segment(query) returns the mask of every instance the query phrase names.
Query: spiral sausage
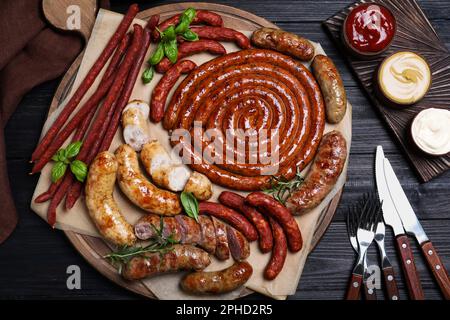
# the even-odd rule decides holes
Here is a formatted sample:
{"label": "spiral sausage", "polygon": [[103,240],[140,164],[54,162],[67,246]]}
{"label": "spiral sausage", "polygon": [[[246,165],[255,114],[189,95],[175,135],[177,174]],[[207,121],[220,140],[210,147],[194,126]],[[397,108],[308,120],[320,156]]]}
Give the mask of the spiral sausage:
{"label": "spiral sausage", "polygon": [[[169,104],[163,120],[163,127],[168,130],[181,129],[193,131],[195,121],[202,122],[202,134],[209,129],[219,129],[223,134],[216,138],[223,144],[223,155],[231,153],[235,159],[245,159],[245,161],[222,161],[222,165],[199,158],[207,147],[211,149],[211,143],[203,139],[200,144],[180,139],[172,142],[173,146],[180,143],[184,158],[191,159],[191,168],[204,174],[215,183],[237,190],[256,190],[270,187],[270,175],[283,176],[288,179],[294,176],[298,168],[302,169],[312,160],[323,133],[325,118],[324,104],[320,88],[309,70],[300,63],[285,55],[270,50],[252,49],[228,54],[210,61],[193,70],[184,80],[176,90]],[[254,129],[255,134],[249,137],[258,139],[259,153],[267,156],[270,152],[261,153],[262,147],[280,154],[278,159],[269,164],[265,163],[250,163],[250,150],[237,151],[233,144],[227,143],[228,139],[223,139],[228,129]],[[280,142],[271,148],[271,134],[278,134]],[[268,129],[268,137],[262,138],[258,133]],[[197,150],[192,147],[199,145],[203,150]],[[237,134],[232,135],[232,139],[238,139]]]}

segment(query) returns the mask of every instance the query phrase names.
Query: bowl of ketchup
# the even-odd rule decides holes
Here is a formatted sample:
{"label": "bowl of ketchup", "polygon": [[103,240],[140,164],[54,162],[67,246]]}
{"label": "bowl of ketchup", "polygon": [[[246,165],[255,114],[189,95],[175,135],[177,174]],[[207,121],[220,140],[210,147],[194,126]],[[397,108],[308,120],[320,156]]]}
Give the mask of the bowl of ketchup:
{"label": "bowl of ketchup", "polygon": [[350,11],[345,20],[343,26],[342,34],[346,47],[360,58],[373,58],[385,51],[390,45],[394,37],[396,30],[396,21],[391,11],[384,6],[373,3],[367,3],[359,5]]}

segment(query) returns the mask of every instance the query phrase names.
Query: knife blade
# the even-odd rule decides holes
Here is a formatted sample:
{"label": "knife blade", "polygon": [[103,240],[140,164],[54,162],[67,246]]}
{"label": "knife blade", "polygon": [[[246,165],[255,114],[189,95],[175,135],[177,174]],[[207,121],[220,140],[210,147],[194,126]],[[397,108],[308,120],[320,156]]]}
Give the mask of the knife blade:
{"label": "knife blade", "polygon": [[395,236],[397,236],[405,233],[402,223],[399,217],[394,204],[392,200],[386,180],[385,176],[384,163],[385,158],[382,146],[378,146],[376,152],[375,171],[376,179],[376,183],[379,197],[382,202],[383,219],[387,225],[391,226],[394,232]]}
{"label": "knife blade", "polygon": [[409,234],[413,235],[421,245],[429,240],[412,207],[404,192],[398,179],[395,174],[391,165],[388,159],[384,157],[384,168],[386,180],[388,187],[390,195],[392,199],[397,212],[403,225],[404,230]]}
{"label": "knife blade", "polygon": [[376,152],[375,171],[377,188],[379,197],[382,203],[383,218],[386,224],[392,227],[396,238],[396,244],[406,281],[410,297],[414,300],[424,300],[424,295],[419,276],[415,264],[409,240],[406,234],[390,193],[385,174],[385,169],[384,162],[385,158],[383,150],[381,146],[378,146]]}
{"label": "knife blade", "polygon": [[408,234],[414,235],[421,247],[428,264],[443,294],[445,299],[450,300],[450,280],[446,269],[436,250],[431,242],[428,238],[413,209],[397,177],[388,159],[384,158],[384,165],[386,180],[388,183],[388,188],[396,210],[399,215],[405,230]]}

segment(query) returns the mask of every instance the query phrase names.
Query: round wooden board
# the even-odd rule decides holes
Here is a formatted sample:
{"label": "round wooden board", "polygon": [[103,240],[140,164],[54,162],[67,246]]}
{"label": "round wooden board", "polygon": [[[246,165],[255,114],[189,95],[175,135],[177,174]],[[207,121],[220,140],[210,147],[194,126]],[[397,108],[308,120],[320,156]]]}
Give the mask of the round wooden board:
{"label": "round wooden board", "polygon": [[[131,282],[126,281],[118,274],[116,269],[106,260],[101,257],[110,252],[110,248],[102,239],[84,235],[69,231],[64,231],[69,240],[79,253],[96,269],[103,275],[122,287],[143,296],[151,298],[155,298],[151,291],[139,281]],[[180,12],[189,7],[193,7],[200,9],[210,10],[219,13],[223,18],[226,26],[233,26],[235,29],[248,30],[252,31],[261,27],[278,27],[274,24],[262,18],[248,12],[228,6],[209,3],[181,3],[159,6],[140,12],[137,17],[146,21],[152,14],[160,14],[162,20],[172,15]],[[50,112],[57,108],[67,95],[72,85],[83,56],[83,51],[76,59],[63,78],[53,98],[49,111]],[[342,188],[326,208],[322,212],[312,240],[311,251],[315,248],[330,224],[339,203],[343,190]],[[243,292],[242,297],[253,292],[248,289]]]}

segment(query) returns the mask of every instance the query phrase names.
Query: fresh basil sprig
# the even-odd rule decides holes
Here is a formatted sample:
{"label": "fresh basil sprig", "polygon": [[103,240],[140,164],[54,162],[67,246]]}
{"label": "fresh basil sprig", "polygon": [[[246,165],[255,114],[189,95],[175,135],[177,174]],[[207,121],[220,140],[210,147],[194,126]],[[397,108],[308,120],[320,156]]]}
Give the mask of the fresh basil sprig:
{"label": "fresh basil sprig", "polygon": [[194,197],[192,193],[183,191],[180,197],[182,205],[185,211],[188,216],[194,219],[198,222],[199,208],[198,202],[196,198]]}
{"label": "fresh basil sprig", "polygon": [[82,141],[77,141],[70,144],[65,148],[59,150],[52,156],[52,160],[56,162],[52,169],[51,174],[51,181],[55,183],[64,176],[68,166],[75,177],[78,181],[82,182],[86,179],[88,169],[86,164],[79,160],[71,160],[77,156],[80,150],[82,145]]}
{"label": "fresh basil sprig", "polygon": [[144,84],[150,83],[154,76],[154,66],[156,65],[166,56],[172,64],[176,63],[178,56],[178,49],[177,36],[182,36],[180,37],[187,41],[196,41],[200,39],[196,33],[188,28],[194,19],[197,11],[193,8],[188,8],[181,14],[179,24],[176,26],[171,25],[162,31],[157,28],[155,29],[159,32],[160,38],[160,42],[148,61],[148,66],[143,72],[141,77]]}

